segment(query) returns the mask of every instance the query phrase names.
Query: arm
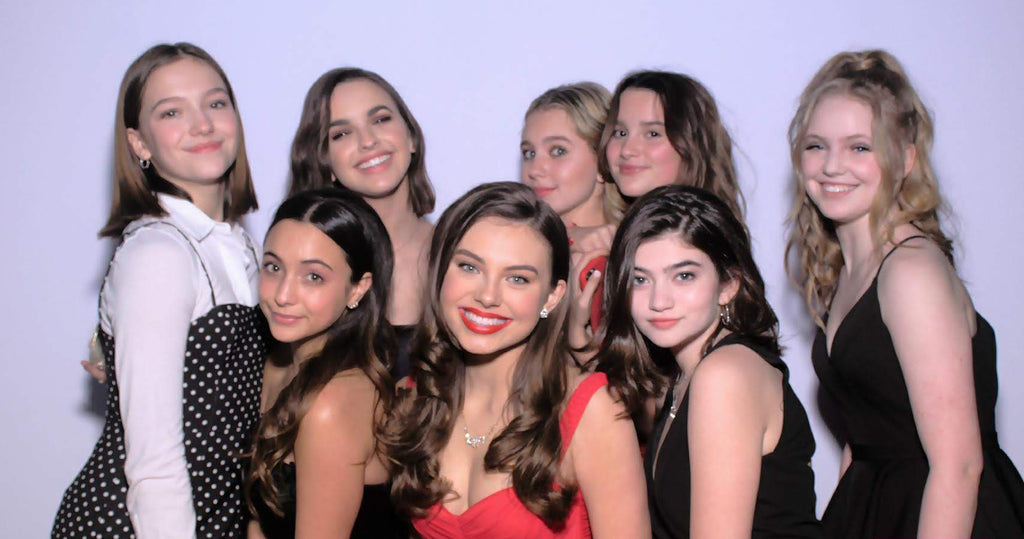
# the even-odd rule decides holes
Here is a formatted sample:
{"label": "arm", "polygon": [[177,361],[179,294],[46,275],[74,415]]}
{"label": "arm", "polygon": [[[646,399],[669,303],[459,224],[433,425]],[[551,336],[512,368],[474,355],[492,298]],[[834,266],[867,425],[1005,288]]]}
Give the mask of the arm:
{"label": "arm", "polygon": [[965,315],[966,305],[958,296],[961,284],[934,245],[916,249],[901,249],[893,254],[879,276],[878,292],[883,320],[888,328],[905,378],[915,422],[929,465],[929,471],[923,494],[918,532],[920,537],[967,537],[972,530],[977,501],[978,485],[983,462],[975,397],[970,329]]}
{"label": "arm", "polygon": [[189,247],[161,229],[141,230],[127,240],[116,255],[107,283],[107,309],[115,342],[115,365],[126,448],[125,471],[128,484],[127,506],[135,532],[142,539],[153,537],[194,537],[195,518],[190,479],[186,466],[182,409],[182,387],[186,342],[197,294],[193,253]]}
{"label": "arm", "polygon": [[650,537],[651,532],[646,495],[646,485],[638,443],[633,425],[621,403],[615,401],[605,387],[595,393],[588,404],[570,444],[569,451],[572,457],[573,471],[586,504],[594,537]]}
{"label": "arm", "polygon": [[320,392],[301,421],[294,451],[296,467],[297,497],[296,538],[328,538],[347,537],[350,533],[360,506],[367,464],[374,454],[375,443],[373,428],[376,393],[372,383],[362,373],[350,371],[331,380]]}
{"label": "arm", "polygon": [[751,536],[767,426],[767,412],[774,410],[781,415],[781,406],[765,406],[766,398],[772,395],[769,384],[781,387],[779,379],[764,369],[773,369],[746,347],[729,346],[715,352],[704,359],[695,370],[689,386],[688,441],[690,453],[691,487],[690,528],[691,537],[738,538]]}
{"label": "arm", "polygon": [[250,520],[247,527],[247,539],[266,539],[265,535],[263,534],[258,522],[255,520]]}

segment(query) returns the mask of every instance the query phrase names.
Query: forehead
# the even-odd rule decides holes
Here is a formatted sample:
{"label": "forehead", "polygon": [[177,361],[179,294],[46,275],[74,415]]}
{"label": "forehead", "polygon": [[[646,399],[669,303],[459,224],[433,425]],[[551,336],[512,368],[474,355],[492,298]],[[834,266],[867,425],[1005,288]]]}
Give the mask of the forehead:
{"label": "forehead", "polygon": [[220,76],[209,64],[191,56],[186,56],[154,69],[148,78],[142,93],[143,104],[171,97],[182,97],[198,93],[205,93],[212,89],[226,89],[226,84]]}
{"label": "forehead", "polygon": [[548,271],[551,265],[550,247],[546,239],[538,232],[531,227],[522,223],[494,217],[485,217],[472,225],[459,242],[455,249],[465,249],[480,257],[490,266],[501,267],[526,264],[534,266],[540,271]]}
{"label": "forehead", "polygon": [[820,135],[826,135],[847,136],[857,134],[870,136],[873,119],[872,107],[861,100],[845,94],[830,94],[822,97],[814,107],[808,123],[808,132]]}
{"label": "forehead", "polygon": [[619,106],[618,119],[633,119],[641,121],[664,121],[664,112],[660,97],[652,90],[644,88],[628,88],[621,94]]}
{"label": "forehead", "polygon": [[711,265],[712,261],[705,252],[693,246],[684,240],[679,233],[670,233],[661,235],[644,241],[638,246],[635,257],[635,265],[649,269],[656,270],[686,260],[697,262],[703,265]]}
{"label": "forehead", "polygon": [[383,105],[397,112],[397,107],[394,101],[386,91],[375,83],[365,79],[357,79],[338,84],[332,91],[330,103],[331,118],[354,116],[366,114],[372,108]]}
{"label": "forehead", "polygon": [[345,252],[330,237],[311,224],[290,219],[285,219],[275,224],[267,234],[264,244],[264,250],[273,253],[283,260],[294,262],[311,259],[321,259],[337,269],[335,264],[345,261]]}
{"label": "forehead", "polygon": [[545,137],[554,136],[562,136],[574,139],[580,139],[568,114],[560,108],[546,108],[531,113],[527,118],[524,126],[523,137],[538,142]]}

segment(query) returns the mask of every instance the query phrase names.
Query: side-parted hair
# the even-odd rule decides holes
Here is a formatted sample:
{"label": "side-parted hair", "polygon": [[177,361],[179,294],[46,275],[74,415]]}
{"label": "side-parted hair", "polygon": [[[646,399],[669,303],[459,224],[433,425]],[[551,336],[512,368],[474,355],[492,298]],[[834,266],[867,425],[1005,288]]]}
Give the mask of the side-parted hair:
{"label": "side-parted hair", "polygon": [[[301,421],[322,388],[339,373],[351,369],[361,370],[374,384],[382,413],[374,429],[375,438],[381,438],[387,413],[390,409],[395,385],[389,371],[393,355],[394,332],[386,317],[388,298],[393,262],[390,241],[383,224],[372,208],[359,195],[329,188],[303,192],[284,201],[277,211],[270,229],[281,221],[290,220],[311,224],[331,239],[342,251],[351,270],[351,283],[356,284],[366,272],[372,274],[372,284],[354,309],[347,309],[326,331],[326,340],[321,352],[301,364],[298,373],[281,391],[275,402],[261,418],[252,445],[250,470],[245,478],[244,489],[250,508],[254,513],[252,500],[258,495],[276,512],[281,513],[281,497],[273,478],[273,472],[293,452]],[[289,346],[276,342],[271,351],[269,359],[280,366],[295,363]]]}
{"label": "side-parted hair", "polygon": [[[173,44],[159,44],[148,49],[131,64],[125,73],[119,90],[115,121],[113,196],[108,220],[98,235],[102,237],[118,237],[130,222],[146,215],[157,216],[167,215],[157,200],[156,193],[164,193],[191,200],[185,192],[159,176],[154,168],[142,169],[128,141],[127,129],[139,129],[142,99],[147,82],[152,73],[163,66],[185,58],[193,58],[206,64],[218,74],[224,83],[232,106],[237,111],[237,102],[229,80],[221,67],[205,50],[191,43],[180,42]],[[235,222],[249,212],[258,208],[245,147],[244,134],[239,113],[238,118],[238,149],[234,163],[226,173],[225,221]]]}
{"label": "side-parted hair", "polygon": [[[801,159],[809,123],[816,107],[824,97],[837,95],[849,97],[868,105],[872,111],[872,151],[881,170],[881,181],[868,216],[876,250],[880,254],[885,242],[893,242],[893,229],[909,222],[936,243],[953,264],[953,246],[951,240],[942,232],[939,213],[944,207],[930,157],[933,138],[933,121],[898,60],[887,52],[878,49],[860,52],[842,52],[831,58],[815,75],[801,95],[800,102],[789,129],[789,140],[794,177],[794,201],[788,220],[791,228],[786,253],[786,267],[790,277],[799,289],[817,325],[824,328],[823,315],[829,308],[839,274],[844,263],[833,223],[821,214],[808,195],[801,169]],[[905,174],[907,149],[913,147],[915,155],[910,174]]]}
{"label": "side-parted hair", "polygon": [[604,303],[607,307],[603,325],[599,330],[600,348],[592,362],[596,370],[607,374],[610,387],[632,413],[637,413],[647,398],[658,394],[665,382],[664,373],[677,367],[656,365],[648,350],[650,345],[631,318],[631,301],[637,248],[645,242],[664,237],[676,237],[709,256],[722,283],[735,279],[739,284],[737,293],[727,305],[730,314],[728,324],[719,319],[715,330],[702,345],[702,353],[706,353],[721,331],[726,329],[749,339],[770,352],[779,353],[777,317],[766,298],[763,279],[752,256],[749,235],[735,214],[723,201],[706,191],[693,186],[671,185],[657,188],[641,197],[631,206],[618,229],[610,252],[605,281]]}
{"label": "side-parted hair", "polygon": [[[436,226],[431,245],[427,293],[429,297],[417,334],[414,352],[415,388],[399,398],[388,426],[387,446],[392,468],[392,496],[400,511],[412,516],[425,516],[430,508],[442,502],[451,491],[451,484],[441,476],[438,458],[446,444],[463,407],[466,358],[445,322],[440,301],[441,288],[455,251],[465,234],[484,218],[494,218],[528,226],[541,235],[551,256],[551,287],[567,279],[569,268],[568,236],[560,217],[525,185],[513,182],[481,184],[460,198],[444,212]],[[540,319],[512,373],[512,385],[506,406],[514,419],[493,439],[483,460],[486,471],[511,473],[514,494],[531,511],[555,529],[563,524],[577,489],[575,485],[563,485],[559,491],[551,488],[557,481],[561,450],[560,417],[566,392],[569,359],[566,341],[566,308],[564,300],[544,319]]]}
{"label": "side-parted hair", "polygon": [[608,120],[602,133],[599,151],[599,170],[604,177],[613,178],[606,150],[615,129],[622,93],[631,88],[646,89],[656,93],[663,107],[666,135],[684,163],[678,183],[702,188],[716,195],[727,204],[740,220],[744,219],[745,203],[738,181],[732,153],[732,140],[721,120],[716,102],[710,92],[696,79],[679,73],[660,71],[639,71],[628,74],[616,87],[609,107]]}
{"label": "side-parted hair", "polygon": [[415,150],[411,158],[406,176],[410,189],[410,201],[415,214],[420,217],[432,212],[435,204],[435,194],[426,169],[425,142],[421,127],[404,101],[394,87],[378,74],[363,69],[347,67],[333,69],[325,73],[314,82],[306,95],[298,127],[291,148],[291,177],[288,192],[289,196],[304,190],[328,187],[332,185],[333,174],[328,157],[328,136],[330,120],[330,102],[333,91],[339,84],[357,80],[366,80],[376,85],[389,95],[396,105],[413,141]]}
{"label": "side-parted hair", "polygon": [[[606,88],[594,82],[585,81],[551,88],[532,101],[524,116],[524,121],[535,112],[555,109],[565,112],[571,121],[578,136],[588,143],[596,156],[600,154],[601,137],[608,115],[608,111],[611,95]],[[603,207],[605,219],[611,223],[618,223],[621,219],[627,205],[613,180],[602,172],[602,176],[605,180]]]}

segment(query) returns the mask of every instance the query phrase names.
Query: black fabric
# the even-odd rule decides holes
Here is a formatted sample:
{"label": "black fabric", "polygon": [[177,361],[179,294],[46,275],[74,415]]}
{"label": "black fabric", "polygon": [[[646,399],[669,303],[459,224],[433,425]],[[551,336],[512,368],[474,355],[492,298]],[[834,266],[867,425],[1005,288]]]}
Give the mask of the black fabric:
{"label": "black fabric", "polygon": [[411,363],[410,357],[416,325],[397,325],[393,326],[396,338],[396,348],[394,358],[394,364],[391,369],[391,373],[395,380],[399,380],[404,377],[409,375]]}
{"label": "black fabric", "polygon": [[[787,537],[792,538],[822,538],[821,528],[815,516],[814,476],[809,463],[816,447],[805,410],[788,383],[788,367],[778,356],[768,353],[746,339],[734,334],[723,338],[712,350],[731,344],[745,345],[783,373],[783,427],[775,451],[762,457],[759,486],[753,519],[752,537],[759,538]],[[653,536],[657,538],[689,537],[690,513],[690,466],[687,434],[689,393],[684,394],[675,418],[672,422],[656,456],[655,449],[669,418],[668,410],[675,397],[670,391],[658,416],[644,462]],[[657,455],[657,470],[653,461]]]}

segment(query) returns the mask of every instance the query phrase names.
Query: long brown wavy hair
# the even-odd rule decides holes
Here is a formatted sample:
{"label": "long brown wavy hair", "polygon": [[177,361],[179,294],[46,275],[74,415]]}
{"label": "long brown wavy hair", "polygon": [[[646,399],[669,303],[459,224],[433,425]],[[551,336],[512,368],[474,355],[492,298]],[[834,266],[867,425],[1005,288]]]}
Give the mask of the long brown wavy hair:
{"label": "long brown wavy hair", "polygon": [[398,113],[407,127],[415,149],[406,174],[406,179],[409,183],[410,201],[414,213],[419,217],[431,213],[435,204],[435,194],[426,169],[425,142],[422,130],[411,111],[395,88],[377,73],[357,68],[348,67],[333,69],[325,73],[313,83],[306,95],[298,127],[292,143],[290,161],[291,176],[288,191],[289,197],[303,190],[332,187],[332,171],[327,154],[331,95],[338,84],[358,80],[366,80],[376,85],[389,95],[396,105]]}
{"label": "long brown wavy hair", "polygon": [[629,74],[619,83],[613,94],[598,153],[600,173],[607,178],[614,178],[607,156],[607,147],[614,131],[622,94],[628,89],[635,88],[651,90],[658,95],[664,111],[664,120],[667,137],[685,164],[676,183],[698,187],[713,193],[726,203],[742,222],[744,218],[745,203],[738,181],[732,151],[732,139],[722,122],[715,100],[709,91],[697,80],[684,74],[661,71],[638,71]]}
{"label": "long brown wavy hair", "polygon": [[[560,110],[566,113],[572,123],[577,135],[585,141],[594,152],[596,159],[599,154],[601,138],[607,118],[611,95],[606,88],[595,82],[586,81],[550,88],[531,102],[524,116],[524,122],[534,112],[550,110]],[[610,178],[601,173],[605,181],[604,186],[603,213],[607,223],[619,223],[625,210],[626,203],[616,185]]]}
{"label": "long brown wavy hair", "polygon": [[[551,283],[553,287],[568,278],[569,264],[568,237],[560,217],[525,185],[510,181],[479,185],[451,205],[438,220],[431,245],[428,284],[428,305],[421,320],[414,352],[415,390],[405,392],[395,405],[387,428],[386,445],[392,468],[392,497],[398,508],[410,516],[421,517],[452,493],[450,483],[441,476],[438,457],[447,443],[463,406],[466,359],[445,323],[439,295],[455,249],[468,230],[483,218],[494,217],[529,226],[545,238],[551,257]],[[510,473],[515,496],[532,512],[556,529],[564,521],[577,489],[574,485],[564,485],[558,490],[551,489],[558,479],[562,445],[559,425],[567,383],[566,308],[563,301],[544,319],[540,319],[513,371],[510,394],[506,406],[513,418],[493,439],[483,460],[486,471]]]}
{"label": "long brown wavy hair", "polygon": [[[338,189],[304,191],[284,201],[276,213],[270,228],[285,219],[311,224],[330,238],[341,248],[352,271],[351,281],[354,285],[368,271],[373,277],[372,284],[355,309],[348,310],[326,330],[326,342],[318,354],[302,363],[296,375],[282,390],[270,409],[261,417],[249,457],[252,461],[243,486],[251,511],[255,512],[252,500],[258,495],[275,512],[281,513],[280,494],[275,484],[273,473],[293,451],[301,421],[321,389],[338,374],[349,369],[359,369],[371,380],[377,391],[378,405],[384,412],[375,427],[375,437],[379,440],[383,432],[383,424],[392,401],[394,382],[390,374],[394,333],[385,316],[390,278],[393,265],[389,238],[380,219],[367,203],[355,194]],[[276,343],[271,352],[270,360],[279,365],[293,364],[294,359],[287,344]]]}
{"label": "long brown wavy hair", "polygon": [[[896,58],[881,49],[859,52],[842,52],[831,58],[817,73],[802,93],[799,106],[789,128],[789,140],[794,177],[794,201],[788,220],[791,230],[786,252],[786,267],[791,279],[800,290],[816,324],[824,329],[823,315],[828,310],[844,262],[833,223],[821,214],[808,195],[801,169],[803,141],[816,106],[824,97],[836,95],[848,96],[869,105],[872,111],[872,151],[881,170],[881,181],[868,216],[878,254],[887,242],[892,243],[895,227],[910,223],[937,244],[952,265],[953,261],[953,244],[941,229],[939,212],[945,209],[930,158],[933,136],[932,119]],[[913,146],[916,153],[911,171],[906,175],[906,148]]]}
{"label": "long brown wavy hair", "polygon": [[659,394],[665,383],[665,373],[677,371],[677,365],[657,365],[649,350],[651,346],[636,326],[631,315],[632,292],[636,253],[641,244],[659,237],[675,236],[709,256],[722,283],[735,279],[739,284],[737,293],[726,306],[730,314],[728,323],[720,318],[716,328],[703,345],[702,352],[706,354],[720,332],[726,329],[749,339],[768,352],[779,353],[777,317],[766,298],[763,279],[752,256],[749,236],[744,226],[725,202],[705,190],[693,186],[671,185],[657,188],[638,199],[628,211],[617,231],[607,265],[604,303],[607,307],[600,332],[600,348],[592,362],[595,370],[606,373],[612,390],[634,415],[640,411],[646,399]]}
{"label": "long brown wavy hair", "polygon": [[234,163],[225,174],[226,190],[224,218],[229,222],[236,222],[258,206],[246,153],[244,133],[233,89],[224,71],[208,52],[193,44],[181,42],[172,44],[159,44],[150,48],[132,62],[124,74],[118,96],[115,122],[113,195],[108,220],[99,233],[100,237],[118,237],[130,222],[146,215],[161,216],[166,215],[155,194],[161,192],[191,201],[188,194],[159,175],[154,167],[142,168],[128,141],[127,130],[139,128],[143,92],[150,76],[159,68],[182,59],[189,58],[203,62],[216,72],[223,81],[233,108],[238,116],[238,149]]}

